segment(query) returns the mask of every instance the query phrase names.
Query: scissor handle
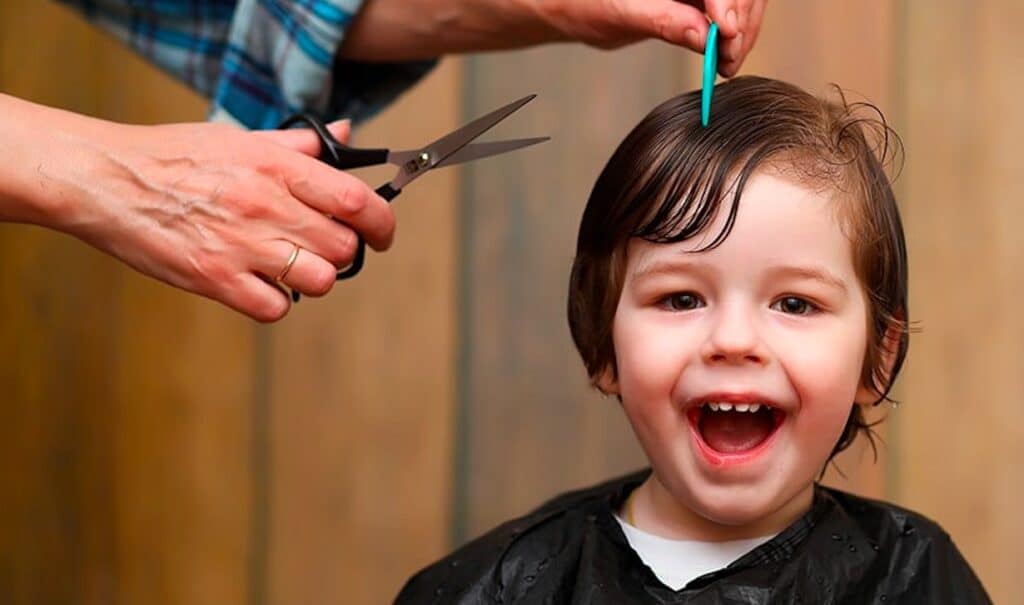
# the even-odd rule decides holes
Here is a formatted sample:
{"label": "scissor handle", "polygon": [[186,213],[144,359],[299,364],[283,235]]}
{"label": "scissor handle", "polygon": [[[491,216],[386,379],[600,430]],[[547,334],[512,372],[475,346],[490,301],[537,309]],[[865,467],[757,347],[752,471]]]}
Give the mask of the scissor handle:
{"label": "scissor handle", "polygon": [[351,147],[340,142],[331,134],[322,120],[310,114],[300,113],[291,116],[285,120],[279,125],[278,129],[286,129],[300,123],[305,123],[316,133],[320,141],[319,159],[335,168],[345,170],[388,163],[389,149],[363,149]]}

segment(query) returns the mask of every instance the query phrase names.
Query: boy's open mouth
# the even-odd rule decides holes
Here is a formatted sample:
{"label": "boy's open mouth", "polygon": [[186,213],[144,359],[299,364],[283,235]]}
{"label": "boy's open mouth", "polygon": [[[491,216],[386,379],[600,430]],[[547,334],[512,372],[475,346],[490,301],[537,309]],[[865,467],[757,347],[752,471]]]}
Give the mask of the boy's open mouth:
{"label": "boy's open mouth", "polygon": [[785,419],[785,412],[764,403],[740,403],[706,402],[700,405],[692,407],[688,412],[689,419],[706,445],[716,452],[724,454],[737,454],[750,451],[766,441],[779,427]]}

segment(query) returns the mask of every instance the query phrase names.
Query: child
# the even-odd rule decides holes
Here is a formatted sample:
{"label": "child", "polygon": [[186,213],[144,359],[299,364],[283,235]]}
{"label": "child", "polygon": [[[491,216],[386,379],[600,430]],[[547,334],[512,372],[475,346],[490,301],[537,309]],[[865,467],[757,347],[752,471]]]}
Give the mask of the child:
{"label": "child", "polygon": [[862,108],[818,99],[789,84],[743,76],[717,86],[709,127],[700,126],[700,91],[678,96],[656,108],[622,142],[597,180],[582,219],[569,290],[569,324],[594,386],[618,397],[652,469],[559,497],[531,514],[502,525],[410,579],[397,603],[520,603],[618,605],[630,603],[989,603],[985,590],[943,529],[914,512],[817,485],[825,465],[868,427],[861,409],[885,401],[907,352],[907,273],[904,234],[884,164],[892,140],[884,122],[857,114]]}

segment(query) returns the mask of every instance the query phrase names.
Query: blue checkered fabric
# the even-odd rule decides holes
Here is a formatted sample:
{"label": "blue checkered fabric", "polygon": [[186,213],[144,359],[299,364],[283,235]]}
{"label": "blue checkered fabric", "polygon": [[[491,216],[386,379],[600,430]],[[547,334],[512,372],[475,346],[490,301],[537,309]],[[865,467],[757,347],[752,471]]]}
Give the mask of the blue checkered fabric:
{"label": "blue checkered fabric", "polygon": [[326,120],[347,117],[357,121],[368,118],[429,71],[436,61],[404,63],[354,63],[335,58],[336,52],[363,0],[58,0],[70,6],[163,69],[211,100],[210,119],[231,121],[250,128],[272,128],[291,113],[304,110]]}

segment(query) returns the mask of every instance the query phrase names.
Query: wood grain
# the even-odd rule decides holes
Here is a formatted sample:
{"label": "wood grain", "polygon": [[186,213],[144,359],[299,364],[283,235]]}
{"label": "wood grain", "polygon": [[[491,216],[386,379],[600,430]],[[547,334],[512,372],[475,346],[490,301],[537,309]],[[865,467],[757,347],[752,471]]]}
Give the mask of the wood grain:
{"label": "wood grain", "polygon": [[[304,299],[281,325],[267,328],[272,345],[270,367],[269,504],[269,603],[384,603],[393,598],[406,578],[432,558],[442,555],[448,543],[455,388],[456,290],[456,207],[459,169],[438,170],[409,185],[393,203],[398,223],[395,245],[387,254],[369,253],[365,268],[354,280],[338,283],[326,299]],[[424,83],[356,135],[355,144],[372,147],[415,148],[454,129],[459,123],[461,70],[458,61],[448,61]],[[393,178],[396,167],[360,171],[360,176],[377,185]]]}
{"label": "wood grain", "polygon": [[[74,239],[26,226],[0,225],[0,560],[0,602],[13,604],[387,602],[407,575],[459,542],[562,491],[644,464],[616,402],[591,392],[567,331],[564,299],[578,220],[593,180],[621,137],[657,102],[699,84],[699,58],[658,43],[610,53],[563,45],[445,64],[421,87],[356,135],[359,145],[413,146],[529,91],[541,95],[487,138],[554,135],[546,145],[428,176],[397,199],[398,238],[388,255],[371,254],[364,273],[320,300],[307,299],[279,326],[258,327],[220,307],[135,274]],[[780,77],[821,93],[833,82],[879,105],[906,139],[908,164],[897,186],[910,246],[912,316],[921,322],[896,396],[905,403],[882,425],[886,446],[877,465],[861,445],[839,461],[848,479],[829,474],[830,484],[895,500],[934,517],[950,532],[998,602],[1015,603],[1024,550],[1024,478],[1014,462],[1024,454],[1023,322],[1016,307],[1024,292],[1020,163],[1024,121],[1017,106],[1024,92],[1024,47],[1012,27],[1024,19],[1019,2],[949,2],[939,11],[926,3],[813,3],[772,0],[759,44],[743,71]],[[146,123],[203,118],[205,102],[52,3],[11,0],[0,3],[0,91],[110,119]],[[391,175],[372,169],[361,174],[375,184]]]}
{"label": "wood grain", "polygon": [[1024,122],[1019,103],[1024,91],[1024,45],[1014,27],[1024,19],[1024,8],[1017,2],[949,2],[939,12],[922,3],[907,3],[902,21],[906,48],[902,82],[905,98],[901,122],[909,155],[902,186],[911,259],[911,305],[922,330],[913,341],[902,390],[907,404],[899,409],[899,479],[896,486],[898,500],[935,518],[949,531],[998,603],[1020,603],[1019,582],[1024,556],[1024,526],[1019,515],[1024,498],[1024,476],[1017,461],[1024,455],[1024,378],[1022,374],[1024,325],[1019,302],[1024,294],[1024,240],[1019,236],[1024,227],[1024,186],[1020,169]]}
{"label": "wood grain", "polygon": [[[0,601],[7,603],[242,603],[248,597],[250,409],[253,341],[252,324],[213,303],[180,292],[131,272],[115,261],[66,236],[23,226],[0,227],[3,258],[2,384],[4,423],[0,423],[5,514],[0,516],[0,540],[4,556],[0,574]],[[11,95],[108,119],[139,123],[202,119],[206,103],[61,7],[51,3],[19,2],[0,7],[0,87]]]}
{"label": "wood grain", "polygon": [[647,44],[612,54],[569,46],[547,47],[516,54],[473,59],[469,73],[469,109],[477,114],[527,93],[538,92],[538,98],[508,120],[493,136],[553,136],[553,140],[538,147],[468,168],[462,215],[463,335],[460,352],[462,433],[456,536],[470,537],[512,516],[522,514],[558,493],[641,465],[644,461],[615,399],[604,399],[589,387],[585,372],[571,341],[565,316],[567,286],[578,222],[594,179],[618,142],[634,124],[658,102],[678,91],[692,71],[678,59],[679,54],[664,46]]}

